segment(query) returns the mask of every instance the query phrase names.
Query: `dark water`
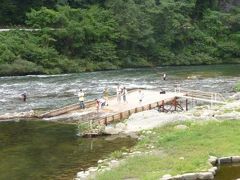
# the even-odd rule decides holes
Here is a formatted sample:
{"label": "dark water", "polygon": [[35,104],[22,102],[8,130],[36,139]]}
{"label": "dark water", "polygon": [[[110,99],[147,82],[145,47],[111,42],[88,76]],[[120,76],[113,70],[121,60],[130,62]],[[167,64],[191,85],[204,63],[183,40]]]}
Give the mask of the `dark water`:
{"label": "dark water", "polygon": [[[224,94],[228,94],[232,92],[235,83],[240,80],[240,64],[238,65],[223,65],[201,66],[186,66],[170,67],[156,68],[134,69],[129,69],[112,71],[94,72],[88,73],[70,74],[49,76],[45,75],[33,76],[5,77],[0,77],[0,114],[11,112],[28,111],[32,109],[38,110],[47,109],[52,109],[79,101],[76,95],[80,88],[84,89],[86,93],[87,99],[92,99],[96,97],[100,97],[105,86],[109,86],[111,93],[115,92],[115,86],[119,83],[129,88],[146,88],[148,89],[161,88],[167,91],[173,91],[176,84],[181,84],[181,86],[191,89],[198,89],[207,91],[220,92]],[[28,97],[27,104],[19,100],[20,93],[27,92]],[[167,73],[167,81],[162,81],[162,74]]]}
{"label": "dark water", "polygon": [[235,180],[239,178],[240,178],[240,164],[236,165],[230,165],[232,166],[228,165],[229,166],[223,165],[221,166],[219,171],[217,173],[214,179],[215,180]]}
{"label": "dark water", "polygon": [[114,140],[109,140],[105,138],[87,139],[80,138],[76,136],[76,127],[73,125],[62,125],[53,123],[39,122],[31,122],[22,121],[18,122],[8,122],[0,123],[0,180],[25,180],[32,179],[30,180],[55,179],[72,179],[78,171],[96,165],[98,160],[108,156],[110,153],[123,147],[129,147],[135,144],[135,140],[128,138],[118,138]]}

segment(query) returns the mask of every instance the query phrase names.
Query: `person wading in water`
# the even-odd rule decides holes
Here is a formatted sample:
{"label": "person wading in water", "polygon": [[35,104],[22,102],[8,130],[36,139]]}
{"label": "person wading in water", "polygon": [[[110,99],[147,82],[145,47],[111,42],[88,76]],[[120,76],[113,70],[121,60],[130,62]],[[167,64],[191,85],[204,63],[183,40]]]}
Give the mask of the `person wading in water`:
{"label": "person wading in water", "polygon": [[22,94],[21,95],[22,99],[25,103],[26,102],[27,96],[25,92]]}
{"label": "person wading in water", "polygon": [[163,80],[166,80],[166,73],[164,73],[163,76]]}

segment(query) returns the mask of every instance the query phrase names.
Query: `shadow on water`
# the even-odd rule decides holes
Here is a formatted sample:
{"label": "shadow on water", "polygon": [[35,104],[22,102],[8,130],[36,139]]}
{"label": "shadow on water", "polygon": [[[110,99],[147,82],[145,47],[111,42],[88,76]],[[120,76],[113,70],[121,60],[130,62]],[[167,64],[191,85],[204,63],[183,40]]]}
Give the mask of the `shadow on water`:
{"label": "shadow on water", "polygon": [[92,166],[96,165],[98,160],[108,156],[112,151],[121,149],[122,147],[128,148],[134,145],[136,141],[130,138],[117,138],[113,140],[108,140],[104,138],[86,139],[76,136],[76,126],[72,125],[65,125],[46,122],[33,122],[22,121],[18,122],[10,122],[0,123],[0,179],[16,179],[20,180],[33,179],[37,180],[40,179],[71,179],[75,176],[77,172]]}
{"label": "shadow on water", "polygon": [[214,179],[215,180],[235,180],[239,178],[240,178],[240,164],[236,165],[221,165],[220,169],[218,170],[216,175]]}

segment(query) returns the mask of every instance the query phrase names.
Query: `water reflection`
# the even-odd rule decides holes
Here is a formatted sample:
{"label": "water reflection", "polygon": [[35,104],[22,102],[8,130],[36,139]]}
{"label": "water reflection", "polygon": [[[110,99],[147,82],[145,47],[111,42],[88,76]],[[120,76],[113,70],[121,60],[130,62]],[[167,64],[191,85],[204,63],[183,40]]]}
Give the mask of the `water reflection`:
{"label": "water reflection", "polygon": [[128,148],[135,144],[135,140],[128,138],[117,138],[113,141],[103,138],[87,139],[76,137],[76,127],[73,125],[61,125],[53,123],[20,121],[19,123],[10,122],[0,123],[0,179],[17,179],[21,180],[32,179],[72,179],[76,173],[91,166],[95,166],[98,160],[107,156],[115,150],[118,150],[122,148]]}

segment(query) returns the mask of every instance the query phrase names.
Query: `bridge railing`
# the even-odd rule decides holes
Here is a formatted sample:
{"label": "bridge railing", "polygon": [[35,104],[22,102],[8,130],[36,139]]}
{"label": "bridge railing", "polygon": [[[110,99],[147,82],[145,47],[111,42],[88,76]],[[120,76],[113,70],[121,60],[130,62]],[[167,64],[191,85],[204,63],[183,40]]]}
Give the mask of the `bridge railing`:
{"label": "bridge railing", "polygon": [[175,89],[175,92],[182,93],[183,93],[190,97],[208,100],[212,102],[217,102],[217,101],[221,102],[225,102],[226,100],[222,94],[214,92],[207,92],[198,90],[194,90],[180,87],[180,85],[177,85]]}

